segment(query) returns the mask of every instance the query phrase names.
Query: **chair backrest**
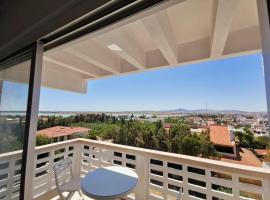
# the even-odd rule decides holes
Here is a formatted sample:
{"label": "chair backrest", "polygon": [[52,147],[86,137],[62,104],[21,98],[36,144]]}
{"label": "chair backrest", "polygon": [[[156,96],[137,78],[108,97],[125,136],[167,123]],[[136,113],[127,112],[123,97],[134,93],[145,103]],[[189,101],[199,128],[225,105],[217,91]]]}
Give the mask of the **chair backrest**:
{"label": "chair backrest", "polygon": [[59,188],[60,184],[60,179],[59,181],[60,176],[65,176],[65,179],[67,179],[67,175],[66,177],[67,172],[69,172],[71,177],[73,176],[72,171],[72,160],[69,158],[65,158],[67,159],[64,159],[54,164],[53,165],[53,170],[55,177],[55,181],[57,189]]}

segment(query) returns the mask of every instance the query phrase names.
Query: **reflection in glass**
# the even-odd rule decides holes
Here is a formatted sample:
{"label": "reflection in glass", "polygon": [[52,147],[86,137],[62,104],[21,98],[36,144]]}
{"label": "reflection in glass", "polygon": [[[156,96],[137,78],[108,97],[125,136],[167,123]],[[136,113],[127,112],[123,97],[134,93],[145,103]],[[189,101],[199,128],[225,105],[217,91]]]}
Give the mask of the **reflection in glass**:
{"label": "reflection in glass", "polygon": [[30,60],[4,69],[0,69],[0,175],[0,199],[16,199],[19,197],[20,185],[21,161],[22,155],[23,142],[23,138],[25,130],[25,125],[27,108],[28,92],[29,83],[30,65]]}

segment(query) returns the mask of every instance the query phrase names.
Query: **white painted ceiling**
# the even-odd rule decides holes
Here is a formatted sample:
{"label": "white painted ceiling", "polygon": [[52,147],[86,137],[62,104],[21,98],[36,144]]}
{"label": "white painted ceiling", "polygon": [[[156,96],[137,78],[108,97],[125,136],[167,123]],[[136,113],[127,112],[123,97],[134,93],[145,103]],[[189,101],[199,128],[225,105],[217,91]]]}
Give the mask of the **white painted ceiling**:
{"label": "white painted ceiling", "polygon": [[92,34],[46,53],[44,61],[43,85],[50,87],[83,93],[87,92],[87,81],[110,76],[116,76],[122,74],[141,72],[159,68],[180,66],[184,64],[245,54],[260,51],[261,47],[260,40],[260,34],[256,0],[182,0],[176,1],[174,0],[170,7],[158,9],[154,12],[141,13],[137,16],[135,21],[123,22],[116,28]]}

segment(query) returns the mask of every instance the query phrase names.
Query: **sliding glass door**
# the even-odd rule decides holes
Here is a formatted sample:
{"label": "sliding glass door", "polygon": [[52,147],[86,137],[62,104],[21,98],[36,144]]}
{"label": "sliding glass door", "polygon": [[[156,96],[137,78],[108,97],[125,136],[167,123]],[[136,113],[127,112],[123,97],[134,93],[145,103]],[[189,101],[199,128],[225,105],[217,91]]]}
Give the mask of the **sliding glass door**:
{"label": "sliding glass door", "polygon": [[24,184],[27,179],[26,163],[30,161],[27,153],[33,145],[30,144],[35,141],[29,139],[29,135],[31,130],[30,121],[32,113],[37,111],[32,111],[33,97],[33,93],[36,88],[34,87],[35,73],[36,69],[42,66],[36,66],[37,49],[35,44],[28,49],[13,57],[12,57],[5,61],[0,62],[0,199],[5,199],[9,200],[14,199],[24,199],[25,191]]}

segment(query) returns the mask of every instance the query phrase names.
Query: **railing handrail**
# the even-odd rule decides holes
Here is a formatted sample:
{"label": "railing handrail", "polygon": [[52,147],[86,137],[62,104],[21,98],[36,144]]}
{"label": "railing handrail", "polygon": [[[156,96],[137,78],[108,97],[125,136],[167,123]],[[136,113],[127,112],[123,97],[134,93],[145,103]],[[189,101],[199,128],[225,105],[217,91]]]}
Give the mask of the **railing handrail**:
{"label": "railing handrail", "polygon": [[74,144],[76,144],[80,142],[80,138],[75,138],[77,139],[73,139],[59,142],[55,143],[48,144],[46,145],[37,146],[35,149],[36,152],[38,153],[38,152],[50,149],[53,147],[58,146],[64,146]]}
{"label": "railing handrail", "polygon": [[5,158],[15,157],[19,155],[20,154],[22,154],[22,150],[17,150],[15,151],[9,152],[0,154],[0,161],[4,159]]}
{"label": "railing handrail", "polygon": [[[36,147],[35,151],[34,174],[33,179],[35,186],[33,189],[33,198],[37,200],[40,199],[51,199],[50,195],[54,195],[54,189],[55,185],[52,172],[52,165],[62,159],[69,157],[73,160],[73,171],[75,175],[83,176],[95,168],[111,165],[122,165],[136,170],[140,179],[137,189],[134,193],[135,198],[129,196],[129,200],[141,199],[142,200],[151,198],[160,192],[164,198],[167,194],[177,196],[177,188],[183,187],[183,193],[185,198],[194,195],[192,191],[201,195],[207,195],[207,198],[218,197],[224,199],[243,199],[241,195],[242,190],[256,195],[260,195],[265,200],[269,199],[270,193],[269,189],[270,185],[270,169],[255,167],[196,157],[173,153],[116,144],[109,142],[79,138],[70,140]],[[18,160],[22,151],[16,151],[14,152],[0,154],[0,162],[5,167],[0,172],[4,175],[8,174],[8,179],[2,180],[2,185],[8,183],[6,191],[2,191],[1,195],[6,195],[9,200],[13,194],[14,190],[13,184],[15,184],[19,176],[13,176],[20,168]],[[231,193],[224,193],[214,187],[223,187],[231,189]],[[63,176],[64,180],[68,176]],[[158,193],[151,193],[154,191]]]}
{"label": "railing handrail", "polygon": [[156,158],[161,157],[160,159],[168,160],[172,160],[175,162],[177,161],[186,164],[190,165],[201,166],[205,168],[214,168],[223,171],[225,171],[238,174],[238,173],[245,174],[249,176],[253,176],[253,175],[257,176],[261,178],[270,178],[270,169],[268,169],[260,167],[256,167],[238,164],[204,158],[197,157],[180,154],[179,154],[148,149],[129,146],[111,143],[109,142],[92,140],[80,138],[75,140],[80,143],[82,142],[87,144],[91,143],[95,145],[96,147],[100,146],[101,147],[113,148],[121,150],[126,149],[131,153],[139,154],[143,154],[148,157],[154,156],[152,157]]}
{"label": "railing handrail", "polygon": [[[260,167],[256,167],[238,164],[204,158],[197,157],[180,154],[173,153],[154,150],[123,145],[102,141],[91,140],[89,139],[78,138],[69,140],[36,147],[36,153],[42,152],[52,148],[52,147],[59,146],[59,147],[74,144],[92,144],[96,147],[100,147],[109,149],[112,148],[115,150],[124,151],[128,150],[128,152],[135,154],[144,154],[144,156],[149,157],[158,158],[166,160],[171,160],[175,162],[179,162],[185,164],[197,166],[201,166],[205,168],[211,168],[232,173],[248,175],[249,176],[256,176],[262,178],[270,178],[270,169]],[[22,150],[12,152],[0,154],[0,160],[5,157],[16,156],[22,153]]]}

